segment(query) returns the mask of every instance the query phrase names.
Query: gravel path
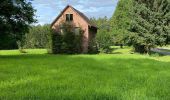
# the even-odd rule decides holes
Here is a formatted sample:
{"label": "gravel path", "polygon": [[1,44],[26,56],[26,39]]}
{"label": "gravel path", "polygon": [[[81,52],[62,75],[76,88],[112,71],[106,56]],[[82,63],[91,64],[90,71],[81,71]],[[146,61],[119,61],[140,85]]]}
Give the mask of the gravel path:
{"label": "gravel path", "polygon": [[164,55],[170,55],[170,49],[158,48],[152,48],[151,51]]}

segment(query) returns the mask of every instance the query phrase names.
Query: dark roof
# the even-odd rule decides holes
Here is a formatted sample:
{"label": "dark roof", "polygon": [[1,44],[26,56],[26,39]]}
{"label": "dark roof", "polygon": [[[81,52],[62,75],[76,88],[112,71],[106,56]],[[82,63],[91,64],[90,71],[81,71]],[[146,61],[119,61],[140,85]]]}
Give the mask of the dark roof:
{"label": "dark roof", "polygon": [[66,9],[70,7],[71,8],[75,11],[87,22],[89,26],[97,28],[97,26],[91,22],[87,16],[86,16],[81,12],[69,5],[67,5],[64,9],[57,17],[52,23],[51,25],[52,27],[54,23],[59,19]]}

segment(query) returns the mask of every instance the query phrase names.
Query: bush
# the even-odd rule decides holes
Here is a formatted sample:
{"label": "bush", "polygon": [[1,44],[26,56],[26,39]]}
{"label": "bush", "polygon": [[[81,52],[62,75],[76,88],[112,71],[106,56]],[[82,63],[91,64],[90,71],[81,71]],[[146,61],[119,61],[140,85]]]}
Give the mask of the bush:
{"label": "bush", "polygon": [[52,39],[51,37],[52,41],[52,45],[51,49],[53,50],[51,50],[53,54],[58,54],[63,52],[61,52],[62,42],[62,37],[59,33],[53,32],[52,35]]}
{"label": "bush", "polygon": [[23,49],[23,45],[21,41],[17,41],[18,48],[20,53],[28,53]]}
{"label": "bush", "polygon": [[89,42],[88,51],[89,54],[95,54],[99,53],[99,49],[96,39],[94,39]]}
{"label": "bush", "polygon": [[110,48],[113,44],[114,40],[113,39],[113,34],[109,32],[105,31],[99,31],[96,38],[97,39],[97,43],[101,53],[110,53]]}

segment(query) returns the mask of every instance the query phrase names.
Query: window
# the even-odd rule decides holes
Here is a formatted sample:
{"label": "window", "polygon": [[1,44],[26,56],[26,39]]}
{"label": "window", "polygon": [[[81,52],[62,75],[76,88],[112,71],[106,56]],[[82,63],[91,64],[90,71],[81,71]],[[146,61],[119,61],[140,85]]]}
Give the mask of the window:
{"label": "window", "polygon": [[73,21],[73,14],[66,14],[66,21]]}

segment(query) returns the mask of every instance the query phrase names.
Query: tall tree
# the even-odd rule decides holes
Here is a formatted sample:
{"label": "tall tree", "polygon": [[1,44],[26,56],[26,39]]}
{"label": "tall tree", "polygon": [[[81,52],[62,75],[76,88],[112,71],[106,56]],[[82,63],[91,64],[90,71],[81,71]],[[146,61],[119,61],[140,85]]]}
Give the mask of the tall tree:
{"label": "tall tree", "polygon": [[126,37],[129,32],[130,25],[131,19],[130,12],[132,9],[132,0],[119,0],[119,3],[118,1],[117,7],[113,15],[110,20],[111,32],[112,32],[114,36],[114,40],[115,44],[120,45],[122,48],[122,45],[126,43]]}
{"label": "tall tree", "polygon": [[35,10],[33,8],[31,4],[32,3],[25,0],[0,0],[0,33],[0,49],[12,49],[17,48],[17,41],[22,39],[22,36],[28,31],[30,24],[36,22],[36,20],[34,18],[35,13],[34,15]]}
{"label": "tall tree", "polygon": [[170,35],[170,0],[134,0],[133,5],[132,16],[133,16],[132,20],[131,29],[130,40],[130,44],[134,46],[136,51],[142,53],[148,53],[152,47],[157,46],[157,45],[162,46],[168,43]]}

